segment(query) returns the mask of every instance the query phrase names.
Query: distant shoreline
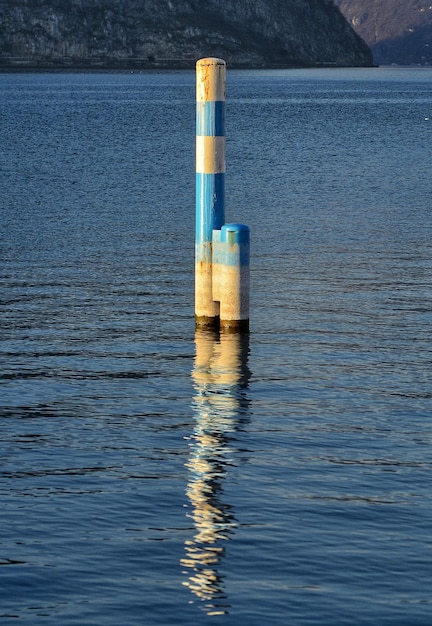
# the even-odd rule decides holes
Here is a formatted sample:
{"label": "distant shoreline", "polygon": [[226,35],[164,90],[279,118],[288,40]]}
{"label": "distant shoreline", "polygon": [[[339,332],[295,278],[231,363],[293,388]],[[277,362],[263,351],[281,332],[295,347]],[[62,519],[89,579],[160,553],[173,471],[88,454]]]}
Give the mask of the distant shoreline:
{"label": "distant shoreline", "polygon": [[[72,72],[87,71],[151,71],[195,70],[196,59],[170,59],[152,60],[142,59],[114,60],[103,61],[86,59],[81,62],[74,59],[58,59],[39,61],[32,61],[28,59],[13,58],[0,59],[0,72],[59,72],[68,71]],[[227,66],[231,69],[261,70],[268,69],[296,69],[319,68],[378,67],[374,65],[347,66],[334,63],[312,63],[308,64],[296,63],[289,64],[285,63],[246,63],[227,61]]]}

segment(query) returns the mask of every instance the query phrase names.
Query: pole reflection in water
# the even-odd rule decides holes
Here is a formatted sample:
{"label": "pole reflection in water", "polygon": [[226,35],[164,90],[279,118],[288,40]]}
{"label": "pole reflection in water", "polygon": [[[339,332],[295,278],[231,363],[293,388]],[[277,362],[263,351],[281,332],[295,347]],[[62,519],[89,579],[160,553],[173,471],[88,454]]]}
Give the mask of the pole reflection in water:
{"label": "pole reflection in water", "polygon": [[248,418],[248,405],[247,389],[250,373],[248,368],[249,338],[248,334],[215,333],[211,331],[197,330],[195,335],[196,353],[192,374],[195,390],[193,405],[196,421],[194,432],[190,439],[190,454],[186,465],[189,471],[189,480],[186,492],[190,502],[191,511],[189,515],[194,520],[195,532],[194,538],[185,542],[185,556],[181,561],[188,579],[184,584],[203,602],[202,607],[210,615],[227,613],[229,608],[219,567],[225,551],[224,543],[229,539],[237,525],[232,506],[223,501],[223,485],[229,467],[236,465],[235,433]]}

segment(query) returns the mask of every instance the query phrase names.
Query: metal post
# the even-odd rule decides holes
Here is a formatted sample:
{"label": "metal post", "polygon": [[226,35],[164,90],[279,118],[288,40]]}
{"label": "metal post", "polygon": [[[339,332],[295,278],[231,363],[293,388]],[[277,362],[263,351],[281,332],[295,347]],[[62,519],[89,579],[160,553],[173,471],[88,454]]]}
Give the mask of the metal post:
{"label": "metal post", "polygon": [[195,263],[195,318],[197,327],[217,327],[219,323],[219,303],[213,300],[212,285],[212,232],[221,228],[224,223],[225,167],[225,108],[226,66],[225,61],[215,58],[203,58],[196,63],[196,240]]}

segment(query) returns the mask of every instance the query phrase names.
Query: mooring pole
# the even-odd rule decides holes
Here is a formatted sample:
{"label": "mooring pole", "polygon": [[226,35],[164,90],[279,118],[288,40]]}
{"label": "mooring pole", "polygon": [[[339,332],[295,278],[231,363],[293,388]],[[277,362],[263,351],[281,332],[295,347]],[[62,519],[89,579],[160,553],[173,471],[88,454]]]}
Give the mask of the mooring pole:
{"label": "mooring pole", "polygon": [[195,263],[195,318],[197,327],[217,327],[219,323],[219,303],[213,299],[212,278],[212,230],[220,230],[225,221],[225,111],[226,65],[224,60],[213,58],[199,59],[196,65],[196,240]]}
{"label": "mooring pole", "polygon": [[197,61],[196,110],[196,240],[195,267],[195,313],[196,327],[218,329],[236,332],[247,332],[249,328],[249,264],[250,232],[248,226],[241,224],[224,224],[225,214],[225,104],[226,69],[225,61],[215,58],[207,58]]}

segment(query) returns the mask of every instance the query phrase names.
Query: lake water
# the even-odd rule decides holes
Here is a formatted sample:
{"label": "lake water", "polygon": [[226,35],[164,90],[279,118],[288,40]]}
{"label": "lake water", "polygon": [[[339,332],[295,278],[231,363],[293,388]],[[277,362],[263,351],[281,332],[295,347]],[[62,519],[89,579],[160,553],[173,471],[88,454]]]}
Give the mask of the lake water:
{"label": "lake water", "polygon": [[0,74],[1,344],[0,397],[0,622],[5,624],[111,626],[218,624],[225,626],[430,626],[432,611],[432,175],[432,70],[423,68],[228,71],[226,218],[251,226],[251,334],[219,336],[195,331],[193,305],[195,92],[193,72]]}

